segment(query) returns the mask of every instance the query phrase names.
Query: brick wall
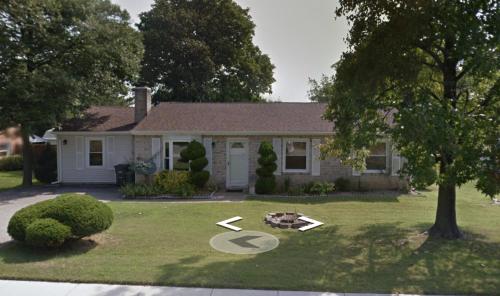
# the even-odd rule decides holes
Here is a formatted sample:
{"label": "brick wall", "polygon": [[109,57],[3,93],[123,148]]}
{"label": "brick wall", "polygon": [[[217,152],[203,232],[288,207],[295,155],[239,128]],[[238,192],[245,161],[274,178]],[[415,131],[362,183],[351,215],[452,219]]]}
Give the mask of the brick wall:
{"label": "brick wall", "polygon": [[[151,136],[134,136],[134,142],[133,140],[134,146],[133,153],[134,157],[134,161],[145,160],[147,160],[151,158],[152,154],[152,143]],[[138,183],[142,183],[146,180],[145,179],[143,175],[136,174],[135,179],[137,184]]]}

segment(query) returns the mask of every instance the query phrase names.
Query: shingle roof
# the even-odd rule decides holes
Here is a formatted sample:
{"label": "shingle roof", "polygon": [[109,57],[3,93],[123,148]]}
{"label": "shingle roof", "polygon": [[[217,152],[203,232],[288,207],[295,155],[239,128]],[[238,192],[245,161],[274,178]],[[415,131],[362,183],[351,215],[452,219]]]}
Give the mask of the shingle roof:
{"label": "shingle roof", "polygon": [[80,117],[71,119],[63,123],[62,127],[62,131],[94,131],[98,132],[113,131],[130,131],[136,125],[134,121],[134,109],[129,107],[116,107],[101,106],[97,107],[91,107]]}
{"label": "shingle roof", "polygon": [[139,123],[133,130],[138,132],[153,131],[198,132],[274,132],[297,133],[313,133],[318,132],[325,133],[332,132],[332,123],[322,119],[327,104],[315,103],[176,103],[170,102],[160,104],[152,109],[146,118]]}

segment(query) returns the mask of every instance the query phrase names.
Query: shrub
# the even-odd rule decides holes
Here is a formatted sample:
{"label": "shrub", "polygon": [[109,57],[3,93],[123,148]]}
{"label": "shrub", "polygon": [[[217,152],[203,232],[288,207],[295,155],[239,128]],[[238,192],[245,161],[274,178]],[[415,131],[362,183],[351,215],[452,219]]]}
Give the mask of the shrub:
{"label": "shrub", "polygon": [[185,171],[171,171],[165,170],[155,176],[155,180],[154,184],[158,189],[162,193],[179,194],[184,186],[190,183],[190,176],[189,172]]}
{"label": "shrub", "polygon": [[260,167],[255,171],[258,177],[256,181],[255,188],[256,193],[261,194],[267,194],[271,193],[275,190],[276,186],[276,182],[275,178],[274,173],[277,167],[275,163],[277,158],[276,154],[273,150],[273,147],[271,143],[263,141],[260,146],[258,152],[260,156],[258,160]]}
{"label": "shrub", "polygon": [[333,183],[325,182],[315,182],[311,188],[310,187],[309,193],[314,194],[325,195],[331,193],[335,191],[335,186]]}
{"label": "shrub", "polygon": [[53,182],[57,180],[57,155],[56,151],[54,147],[50,145],[46,145],[42,152],[37,158],[35,162],[35,166],[34,173],[36,179],[43,183],[49,183]]}
{"label": "shrub", "polygon": [[104,231],[110,227],[113,221],[113,214],[109,206],[88,195],[69,194],[65,194],[54,199],[54,203],[50,206],[45,215],[48,218],[53,218],[66,225],[71,227],[72,235],[76,237],[83,237]]}
{"label": "shrub", "polygon": [[161,187],[160,187],[156,184],[151,185],[149,184],[134,184],[130,183],[125,185],[120,188],[120,192],[126,196],[128,197],[145,196],[150,196],[159,195],[163,193],[163,191]]}
{"label": "shrub", "polygon": [[345,192],[350,190],[350,180],[345,178],[339,178],[334,181],[335,186],[335,190],[338,191]]}
{"label": "shrub", "polygon": [[23,168],[23,160],[22,156],[16,155],[12,155],[14,156],[9,156],[1,158],[0,159],[0,171],[11,171],[22,170]]}
{"label": "shrub", "polygon": [[313,186],[315,185],[315,182],[313,181],[311,181],[307,183],[303,186],[304,193],[309,194],[314,194],[311,191]]}
{"label": "shrub", "polygon": [[39,218],[44,217],[47,211],[53,203],[53,200],[46,200],[23,208],[15,213],[11,218],[9,222],[7,231],[12,238],[16,240],[21,242],[25,240],[26,232],[26,228],[35,220]]}
{"label": "shrub", "polygon": [[[51,218],[70,228],[72,238],[79,238],[104,231],[111,226],[113,219],[113,214],[110,208],[105,204],[88,195],[66,194],[51,200],[40,202],[22,209],[15,213],[9,222],[8,228],[8,232],[15,240],[27,242],[27,229],[36,221],[40,219]],[[36,235],[32,233],[34,241]],[[43,225],[47,225],[45,220]],[[37,229],[43,228],[41,225]]]}
{"label": "shrub", "polygon": [[26,229],[26,235],[25,240],[27,244],[38,247],[58,247],[64,243],[67,239],[71,237],[71,228],[65,225],[54,219],[50,218],[46,218],[42,219],[37,219],[29,225]]}
{"label": "shrub", "polygon": [[210,175],[208,171],[203,170],[209,162],[205,156],[206,152],[204,146],[199,142],[192,140],[186,148],[181,151],[181,160],[185,162],[189,162],[190,172],[190,176],[192,184],[199,188],[203,188],[209,179]]}

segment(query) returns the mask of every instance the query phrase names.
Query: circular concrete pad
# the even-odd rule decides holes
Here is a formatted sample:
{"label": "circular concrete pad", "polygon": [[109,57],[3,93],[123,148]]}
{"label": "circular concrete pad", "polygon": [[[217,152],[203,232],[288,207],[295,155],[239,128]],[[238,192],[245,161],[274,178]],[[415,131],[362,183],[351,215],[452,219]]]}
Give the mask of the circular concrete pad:
{"label": "circular concrete pad", "polygon": [[279,239],[270,234],[257,231],[248,231],[244,230],[239,232],[226,232],[213,236],[210,240],[210,245],[215,249],[221,252],[236,254],[256,254],[266,252],[276,248],[279,244]]}

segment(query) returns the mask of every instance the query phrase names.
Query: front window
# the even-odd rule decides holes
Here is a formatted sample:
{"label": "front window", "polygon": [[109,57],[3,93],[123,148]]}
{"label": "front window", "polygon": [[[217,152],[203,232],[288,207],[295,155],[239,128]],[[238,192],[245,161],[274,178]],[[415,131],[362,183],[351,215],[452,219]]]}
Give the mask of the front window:
{"label": "front window", "polygon": [[292,172],[303,172],[307,171],[308,147],[307,140],[285,140],[284,151],[284,170]]}
{"label": "front window", "polygon": [[173,142],[173,170],[180,170],[185,171],[189,170],[189,163],[187,162],[182,162],[181,159],[180,152],[186,148],[188,146],[189,142]]}
{"label": "front window", "polygon": [[99,167],[103,166],[103,140],[97,139],[90,139],[88,142],[88,165],[91,167]]}
{"label": "front window", "polygon": [[5,156],[9,155],[10,147],[10,143],[0,143],[0,156]]}
{"label": "front window", "polygon": [[386,170],[387,163],[386,148],[386,143],[382,142],[376,144],[369,149],[370,150],[370,154],[369,155],[366,159],[366,169],[369,173],[371,171],[374,172],[382,172]]}
{"label": "front window", "polygon": [[165,147],[164,170],[178,170],[185,171],[189,170],[189,163],[183,162],[181,160],[180,152],[188,146],[189,142],[185,141],[175,141],[171,142],[166,142]]}

